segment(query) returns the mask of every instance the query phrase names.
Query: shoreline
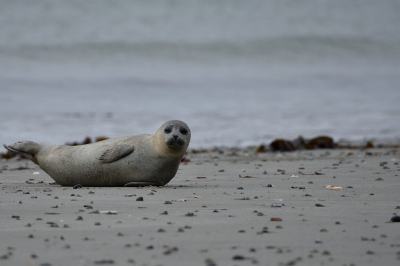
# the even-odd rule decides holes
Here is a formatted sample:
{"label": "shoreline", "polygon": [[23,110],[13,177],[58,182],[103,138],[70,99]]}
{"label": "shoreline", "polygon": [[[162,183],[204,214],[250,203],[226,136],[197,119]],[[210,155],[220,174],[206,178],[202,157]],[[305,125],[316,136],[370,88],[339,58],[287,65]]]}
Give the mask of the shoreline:
{"label": "shoreline", "polygon": [[[0,200],[1,215],[0,226],[0,238],[8,240],[0,242],[0,263],[4,265],[244,265],[397,265],[400,259],[400,223],[390,223],[393,213],[399,213],[400,148],[372,148],[367,150],[355,149],[325,149],[284,152],[255,153],[253,149],[228,149],[194,153],[190,151],[185,157],[189,161],[181,163],[176,177],[164,187],[125,188],[113,187],[101,188],[95,187],[76,189],[51,184],[53,180],[36,165],[27,160],[10,159],[1,161],[0,184],[1,189]],[[342,189],[328,189],[327,184]],[[136,200],[143,196],[143,201]]]}

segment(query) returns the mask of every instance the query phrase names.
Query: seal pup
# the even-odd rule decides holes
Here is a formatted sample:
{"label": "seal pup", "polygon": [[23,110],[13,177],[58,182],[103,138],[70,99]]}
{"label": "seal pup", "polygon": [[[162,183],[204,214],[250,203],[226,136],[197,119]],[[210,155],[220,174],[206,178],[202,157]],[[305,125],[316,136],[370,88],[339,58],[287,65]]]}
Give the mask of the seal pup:
{"label": "seal pup", "polygon": [[59,184],[63,186],[73,186],[79,184],[83,186],[164,186],[175,176],[181,160],[185,153],[191,139],[191,131],[186,123],[176,120],[172,120],[163,124],[154,135],[146,134],[109,139],[99,142],[77,146],[53,145],[41,145],[32,141],[21,141],[11,145],[3,145],[6,149],[20,154],[37,164]]}

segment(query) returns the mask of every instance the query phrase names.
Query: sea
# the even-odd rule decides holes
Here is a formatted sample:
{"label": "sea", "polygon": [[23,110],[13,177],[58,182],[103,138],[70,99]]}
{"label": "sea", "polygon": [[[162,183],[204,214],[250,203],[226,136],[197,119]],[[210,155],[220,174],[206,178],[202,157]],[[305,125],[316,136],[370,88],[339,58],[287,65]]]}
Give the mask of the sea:
{"label": "sea", "polygon": [[31,140],[44,144],[61,144],[101,136],[116,137],[146,133],[153,134],[166,121],[176,119],[185,121],[190,127],[192,134],[190,148],[231,147],[243,147],[266,144],[277,138],[293,139],[299,136],[310,138],[323,135],[333,137],[335,141],[400,140],[400,0],[144,0],[121,1],[117,0],[0,0],[0,142],[8,144],[21,140]]}

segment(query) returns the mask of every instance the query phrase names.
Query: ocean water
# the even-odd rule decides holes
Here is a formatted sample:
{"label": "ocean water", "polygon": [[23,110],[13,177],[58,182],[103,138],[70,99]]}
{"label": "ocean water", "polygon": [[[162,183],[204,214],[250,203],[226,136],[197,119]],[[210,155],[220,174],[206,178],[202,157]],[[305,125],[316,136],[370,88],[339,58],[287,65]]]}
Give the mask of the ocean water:
{"label": "ocean water", "polygon": [[276,138],[314,137],[318,135],[329,135],[337,140],[400,139],[400,2],[396,0],[324,0],[303,0],[195,1],[181,0],[159,1],[124,1],[98,0],[94,1],[28,0],[10,1],[0,0],[0,141],[4,144],[26,139],[48,144],[60,144],[81,140],[86,136],[103,136],[112,137],[155,132],[161,124],[170,119],[179,119],[188,123],[192,131],[191,147],[244,146],[267,143]]}

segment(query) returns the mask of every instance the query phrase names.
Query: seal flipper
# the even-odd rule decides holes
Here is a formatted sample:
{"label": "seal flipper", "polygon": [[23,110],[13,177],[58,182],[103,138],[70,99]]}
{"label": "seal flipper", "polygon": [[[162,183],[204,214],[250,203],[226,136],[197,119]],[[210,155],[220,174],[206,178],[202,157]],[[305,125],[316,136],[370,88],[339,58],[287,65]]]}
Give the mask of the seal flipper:
{"label": "seal flipper", "polygon": [[123,158],[127,156],[133,152],[134,151],[134,147],[133,145],[125,144],[118,144],[116,145],[108,148],[99,158],[99,160],[103,163],[111,163]]}
{"label": "seal flipper", "polygon": [[39,151],[41,149],[41,145],[32,141],[20,141],[11,145],[7,145],[3,144],[4,147],[8,150],[19,154],[29,159],[36,164],[38,164],[37,160],[36,155]]}

